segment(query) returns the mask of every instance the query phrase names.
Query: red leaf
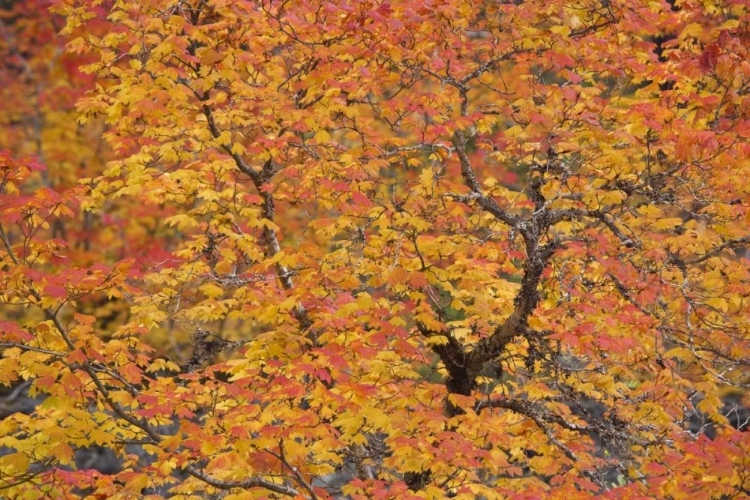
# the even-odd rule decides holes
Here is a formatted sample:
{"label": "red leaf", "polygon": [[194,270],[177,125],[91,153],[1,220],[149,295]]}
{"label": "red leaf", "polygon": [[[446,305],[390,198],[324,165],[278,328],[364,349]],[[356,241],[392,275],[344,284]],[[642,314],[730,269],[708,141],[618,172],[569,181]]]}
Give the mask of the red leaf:
{"label": "red leaf", "polygon": [[426,277],[424,273],[420,272],[413,272],[409,274],[409,284],[413,287],[418,289],[427,286],[428,282]]}
{"label": "red leaf", "polygon": [[82,349],[79,348],[71,352],[67,357],[67,361],[72,364],[73,363],[84,364],[87,360],[86,356]]}
{"label": "red leaf", "polygon": [[701,69],[704,73],[711,72],[716,66],[718,58],[720,51],[716,44],[710,44],[706,49],[699,59],[699,65]]}
{"label": "red leaf", "polygon": [[355,204],[360,205],[365,208],[368,208],[372,206],[371,200],[360,192],[356,191],[352,193],[352,200]]}
{"label": "red leaf", "polygon": [[7,341],[13,342],[18,341],[25,342],[33,339],[34,336],[14,322],[8,322],[2,321],[0,324],[0,338]]}
{"label": "red leaf", "polygon": [[51,284],[48,284],[43,287],[44,294],[54,299],[63,300],[67,299],[67,291],[64,286]]}

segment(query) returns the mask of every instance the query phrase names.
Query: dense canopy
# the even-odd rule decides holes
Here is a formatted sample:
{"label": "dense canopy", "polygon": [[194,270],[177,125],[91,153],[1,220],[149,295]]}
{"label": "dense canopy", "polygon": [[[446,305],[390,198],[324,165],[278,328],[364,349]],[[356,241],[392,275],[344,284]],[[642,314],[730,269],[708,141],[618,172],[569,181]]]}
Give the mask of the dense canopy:
{"label": "dense canopy", "polygon": [[750,13],[746,0],[141,0],[0,1],[0,341],[0,496],[12,499],[249,499],[253,498],[458,499],[726,499],[750,497],[750,246]]}

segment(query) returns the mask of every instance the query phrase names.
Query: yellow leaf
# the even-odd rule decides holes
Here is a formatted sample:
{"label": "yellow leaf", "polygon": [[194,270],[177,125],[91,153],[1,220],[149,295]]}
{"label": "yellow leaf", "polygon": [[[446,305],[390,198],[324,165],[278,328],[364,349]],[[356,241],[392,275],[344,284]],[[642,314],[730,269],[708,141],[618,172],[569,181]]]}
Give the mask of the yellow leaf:
{"label": "yellow leaf", "polygon": [[134,491],[140,493],[144,488],[148,487],[149,482],[146,474],[139,473],[141,474],[135,474],[126,482],[125,487],[127,490]]}
{"label": "yellow leaf", "polygon": [[668,359],[672,358],[677,359],[684,362],[691,362],[694,358],[694,354],[689,350],[683,347],[678,346],[671,349],[664,354],[664,357]]}
{"label": "yellow leaf", "polygon": [[710,306],[720,311],[725,313],[729,311],[729,306],[727,302],[724,298],[720,297],[715,297],[706,299],[705,304]]}
{"label": "yellow leaf", "polygon": [[207,283],[199,287],[199,290],[207,297],[211,299],[221,297],[224,293],[224,289],[216,283],[210,282],[212,283]]}
{"label": "yellow leaf", "polygon": [[425,338],[427,345],[434,346],[445,345],[449,343],[449,339],[443,335],[436,335]]}
{"label": "yellow leaf", "polygon": [[330,135],[325,129],[321,129],[315,134],[314,139],[316,143],[321,144],[328,143],[331,139]]}
{"label": "yellow leaf", "polygon": [[522,135],[523,133],[523,128],[519,125],[515,125],[505,130],[504,135],[507,137],[518,137]]}
{"label": "yellow leaf", "polygon": [[177,226],[181,230],[188,228],[192,228],[198,226],[198,221],[192,217],[188,215],[184,214],[179,214],[177,215],[171,216],[164,219],[164,223],[165,223],[171,226]]}

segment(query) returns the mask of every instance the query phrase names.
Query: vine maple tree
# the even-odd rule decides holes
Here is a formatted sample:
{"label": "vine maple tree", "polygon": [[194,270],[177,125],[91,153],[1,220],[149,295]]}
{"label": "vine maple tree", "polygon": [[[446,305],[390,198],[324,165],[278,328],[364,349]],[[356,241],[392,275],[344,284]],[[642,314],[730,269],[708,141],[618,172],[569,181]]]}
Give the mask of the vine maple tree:
{"label": "vine maple tree", "polygon": [[[0,384],[39,399],[32,411],[13,411],[0,422],[0,494],[9,498],[586,498],[746,498],[750,493],[750,442],[742,404],[750,379],[750,254],[750,16],[745,0],[416,1],[172,0],[129,1],[55,0],[48,15],[39,2],[9,3],[3,23],[8,108],[3,111],[0,212]],[[75,458],[90,448],[108,449],[121,460],[113,472],[82,465]]]}

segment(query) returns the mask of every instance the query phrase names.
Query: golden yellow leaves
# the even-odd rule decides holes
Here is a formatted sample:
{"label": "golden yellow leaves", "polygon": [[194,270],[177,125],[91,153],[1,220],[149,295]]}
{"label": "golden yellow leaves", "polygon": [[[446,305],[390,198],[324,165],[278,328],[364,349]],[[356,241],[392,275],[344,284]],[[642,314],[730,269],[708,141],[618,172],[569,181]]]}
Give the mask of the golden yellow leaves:
{"label": "golden yellow leaves", "polygon": [[[85,483],[99,494],[137,495],[181,478],[170,494],[219,494],[206,478],[181,479],[188,466],[225,486],[227,498],[266,496],[275,487],[294,485],[300,497],[345,463],[363,475],[345,489],[361,496],[487,498],[573,496],[601,487],[654,498],[670,456],[688,445],[680,423],[690,389],[708,394],[698,409],[721,423],[717,386],[699,383],[713,374],[741,383],[747,348],[745,302],[747,274],[739,260],[747,208],[742,202],[742,98],[733,91],[721,98],[706,69],[736,85],[747,73],[716,51],[684,68],[672,63],[713,43],[710,36],[739,28],[684,6],[678,14],[644,1],[615,17],[603,2],[580,10],[562,2],[401,4],[215,2],[117,3],[108,14],[107,33],[93,22],[70,47],[77,52],[94,51],[94,90],[80,105],[87,127],[103,114],[116,161],[83,174],[93,191],[82,202],[87,214],[54,210],[63,228],[39,216],[26,218],[42,232],[67,233],[71,251],[86,247],[86,258],[99,261],[134,255],[138,261],[126,281],[124,267],[98,289],[76,274],[57,282],[63,248],[24,247],[17,228],[11,246],[49,274],[14,272],[4,276],[2,299],[46,307],[3,333],[9,346],[0,365],[0,381],[33,380],[33,390],[51,393],[35,419],[16,419],[29,432],[60,421],[67,434],[37,444],[60,462],[70,462],[70,449],[91,442],[114,448],[116,439],[137,439],[156,460],[148,473],[133,459],[108,487]],[[71,30],[79,31],[98,6],[80,10],[65,2]],[[678,37],[661,62],[653,47],[666,30]],[[624,463],[633,463],[632,476],[593,483]],[[28,442],[24,454],[13,459],[21,469],[34,467]],[[408,472],[425,474],[425,484],[408,491]],[[175,363],[153,356],[145,342],[169,353]],[[247,477],[269,480],[265,486],[239,486]],[[98,319],[74,313],[83,306]],[[672,78],[674,89],[658,88]]]}
{"label": "golden yellow leaves", "polygon": [[608,208],[614,205],[618,205],[626,198],[626,194],[622,191],[616,190],[596,191],[598,190],[593,189],[583,195],[582,201],[585,206],[593,210],[598,210]]}

